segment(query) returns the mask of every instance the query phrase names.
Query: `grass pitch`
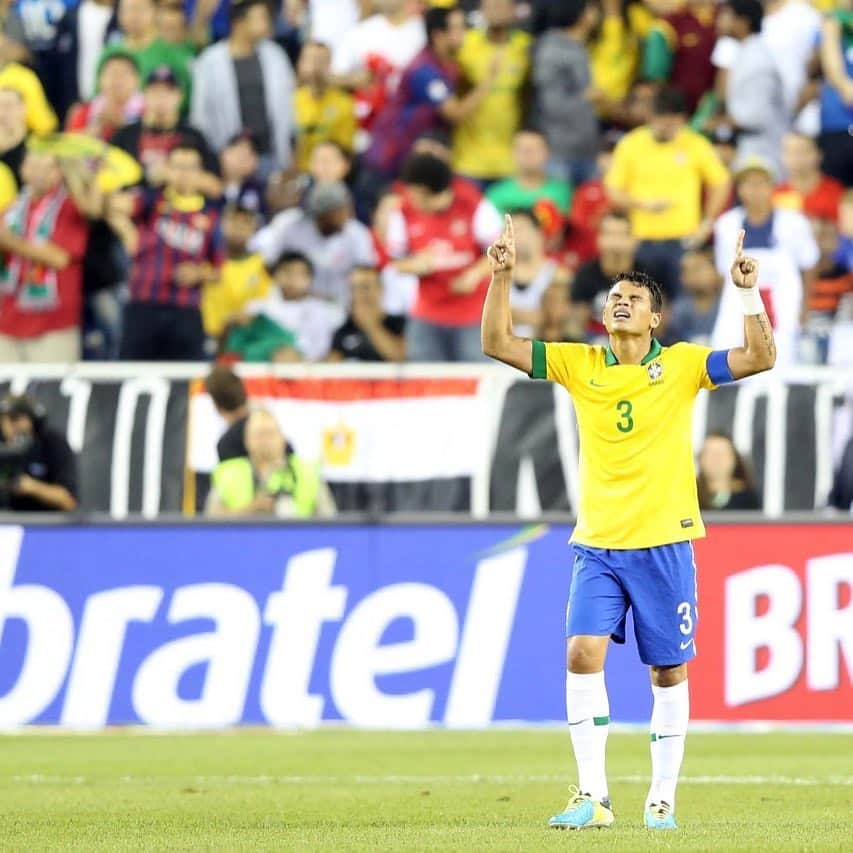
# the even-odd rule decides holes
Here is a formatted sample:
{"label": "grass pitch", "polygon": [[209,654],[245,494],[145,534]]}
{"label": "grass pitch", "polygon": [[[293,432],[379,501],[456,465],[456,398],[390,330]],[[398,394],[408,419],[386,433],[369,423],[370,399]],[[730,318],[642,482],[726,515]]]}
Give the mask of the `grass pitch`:
{"label": "grass pitch", "polygon": [[544,851],[569,849],[619,851],[853,851],[853,734],[690,735],[678,803],[679,832],[650,835],[640,827],[649,766],[647,734],[610,735],[608,763],[617,822],[613,829],[568,833],[546,828],[547,817],[562,808],[573,776],[568,733],[553,730],[395,733],[327,730],[295,734],[249,731],[214,734],[149,736],[119,732],[100,735],[25,735],[0,738],[0,850],[138,851]]}

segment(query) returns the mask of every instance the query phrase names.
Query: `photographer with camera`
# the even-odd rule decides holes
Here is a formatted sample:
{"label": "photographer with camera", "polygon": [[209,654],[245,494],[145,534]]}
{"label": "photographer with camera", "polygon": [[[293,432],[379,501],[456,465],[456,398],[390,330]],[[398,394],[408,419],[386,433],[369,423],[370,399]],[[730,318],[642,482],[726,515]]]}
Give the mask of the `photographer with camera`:
{"label": "photographer with camera", "polygon": [[334,500],[326,483],[322,480],[318,466],[299,456],[288,444],[274,415],[266,409],[255,409],[250,413],[245,426],[245,443],[247,455],[220,462],[212,473],[212,486],[207,504],[207,514],[215,517],[265,515],[289,518],[329,517],[335,513]]}
{"label": "photographer with camera", "polygon": [[0,509],[21,512],[59,511],[70,512],[77,508],[77,481],[75,456],[64,436],[47,425],[45,411],[41,405],[24,395],[8,395],[0,405]]}

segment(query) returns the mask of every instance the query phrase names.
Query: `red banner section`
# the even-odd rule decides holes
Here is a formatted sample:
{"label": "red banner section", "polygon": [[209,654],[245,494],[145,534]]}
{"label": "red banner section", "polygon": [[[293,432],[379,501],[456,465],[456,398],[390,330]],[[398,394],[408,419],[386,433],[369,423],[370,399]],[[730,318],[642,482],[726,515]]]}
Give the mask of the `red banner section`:
{"label": "red banner section", "polygon": [[698,658],[691,664],[691,718],[702,720],[850,721],[853,717],[853,525],[783,524],[775,525],[724,525],[709,527],[708,538],[695,543],[699,582]]}

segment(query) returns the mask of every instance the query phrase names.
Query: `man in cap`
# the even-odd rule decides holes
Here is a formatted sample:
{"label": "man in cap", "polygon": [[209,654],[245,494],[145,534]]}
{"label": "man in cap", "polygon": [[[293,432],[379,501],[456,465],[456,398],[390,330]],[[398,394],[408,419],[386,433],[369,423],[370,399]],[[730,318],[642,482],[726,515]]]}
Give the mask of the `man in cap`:
{"label": "man in cap", "polygon": [[[719,217],[714,228],[717,269],[724,275],[730,264],[730,246],[734,244],[741,229],[745,232],[743,248],[761,264],[758,285],[777,343],[777,365],[789,365],[796,362],[796,342],[801,320],[804,291],[809,289],[814,277],[814,268],[819,259],[819,250],[806,217],[800,212],[773,206],[774,170],[770,162],[757,156],[746,156],[736,161],[734,171],[736,191],[740,204]],[[729,288],[724,288],[719,311],[711,340],[714,349],[737,345],[739,330],[737,318],[741,309],[739,303],[728,294]]]}
{"label": "man in cap", "polygon": [[218,177],[218,164],[201,133],[181,118],[180,111],[182,95],[180,84],[172,68],[167,65],[161,65],[152,70],[145,79],[143,112],[141,119],[127,125],[116,132],[110,143],[126,151],[139,161],[145,172],[145,181],[151,186],[160,187],[166,182],[166,163],[169,153],[180,142],[189,141],[200,153],[203,168],[199,172],[199,182],[198,191],[208,197],[217,197],[221,191],[221,183]]}
{"label": "man in cap", "polygon": [[349,303],[348,278],[353,268],[359,266],[374,266],[376,262],[372,239],[368,228],[354,218],[351,194],[344,183],[316,184],[308,193],[304,209],[295,208],[283,211],[274,218],[271,223],[256,234],[249,246],[250,250],[260,252],[270,266],[287,250],[302,252],[310,259],[314,268],[313,294],[336,302],[340,308],[346,309]]}

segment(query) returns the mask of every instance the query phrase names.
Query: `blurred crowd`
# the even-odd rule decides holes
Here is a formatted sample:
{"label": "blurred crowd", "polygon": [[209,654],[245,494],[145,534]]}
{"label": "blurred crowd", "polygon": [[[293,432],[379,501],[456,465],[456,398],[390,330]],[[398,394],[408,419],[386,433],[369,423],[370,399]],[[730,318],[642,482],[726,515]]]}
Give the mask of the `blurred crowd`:
{"label": "blurred crowd", "polygon": [[738,229],[746,229],[744,248],[761,260],[763,297],[776,331],[780,364],[849,364],[853,358],[853,20],[852,0],[487,0],[457,4],[422,0],[0,0],[0,361],[65,362],[86,359],[247,361],[480,361],[479,320],[489,274],[483,251],[498,235],[504,212],[513,214],[518,259],[511,301],[517,333],[547,340],[601,341],[603,299],[614,274],[632,267],[656,276],[667,295],[662,343],[684,339],[724,348],[742,340],[741,310],[725,283]]}

